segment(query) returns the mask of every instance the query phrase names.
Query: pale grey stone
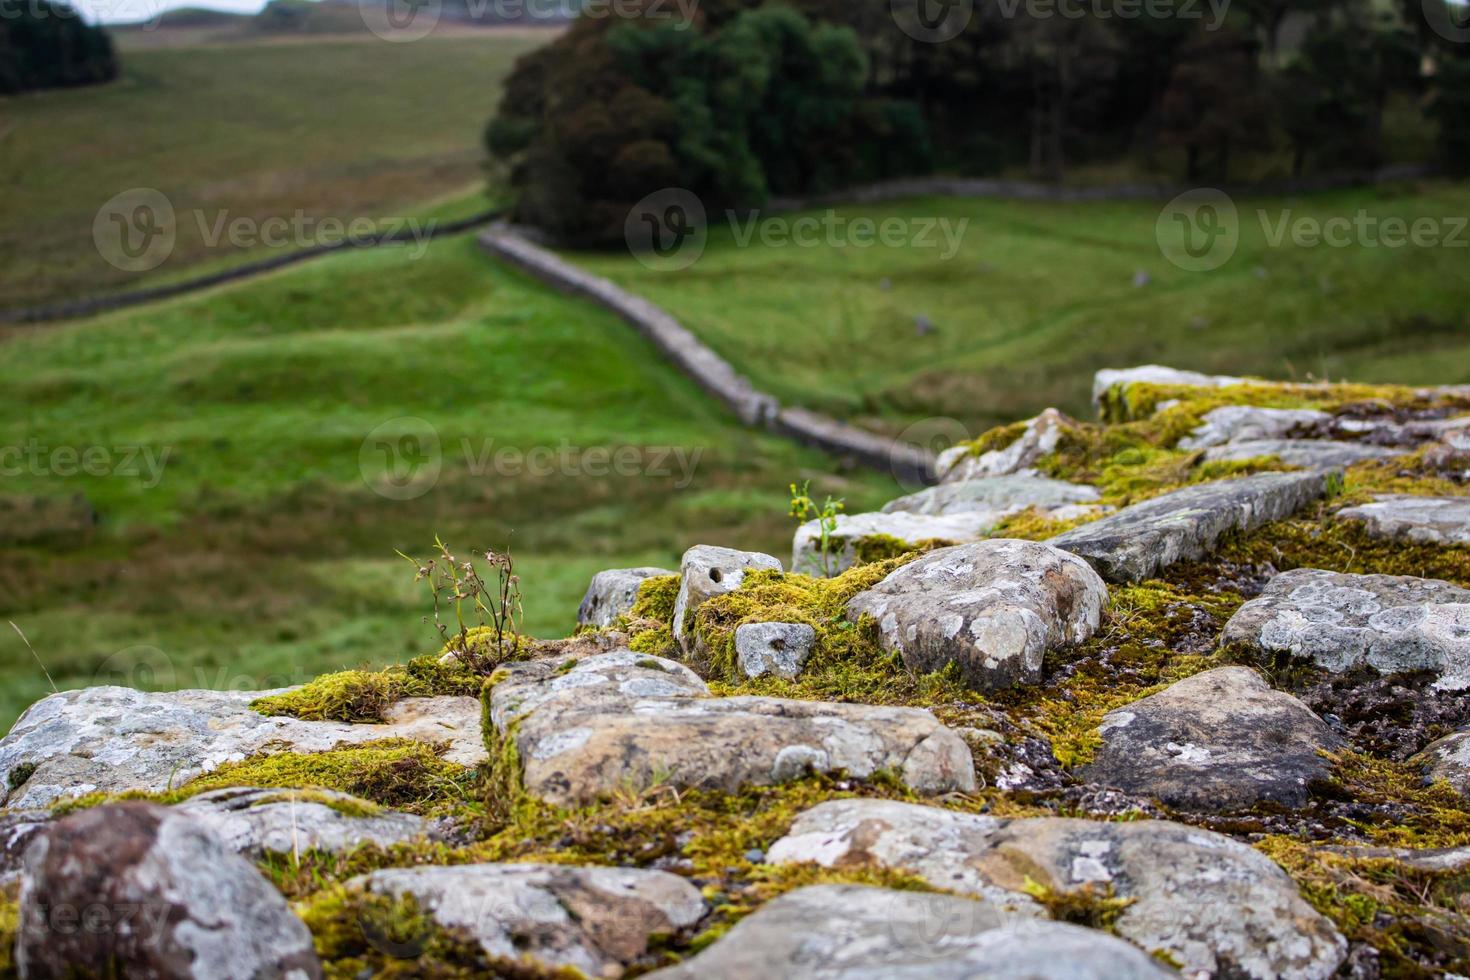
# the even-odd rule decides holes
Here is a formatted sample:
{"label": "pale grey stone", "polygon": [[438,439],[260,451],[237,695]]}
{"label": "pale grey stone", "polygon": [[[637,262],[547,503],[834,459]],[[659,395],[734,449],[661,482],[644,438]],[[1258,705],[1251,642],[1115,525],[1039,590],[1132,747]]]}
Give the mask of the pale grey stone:
{"label": "pale grey stone", "polygon": [[889,770],[918,792],[969,791],[975,786],[973,757],[962,739],[923,709],[754,697],[712,698],[701,680],[680,663],[627,651],[586,657],[567,670],[545,660],[510,664],[491,694],[491,722],[500,733],[514,735],[527,791],[556,804],[587,803],[616,790],[660,785],[737,791],[744,786],[773,784],[803,775],[808,767],[824,772],[843,770],[855,778],[865,778]]}
{"label": "pale grey stone", "polygon": [[1243,605],[1227,623],[1222,639],[1268,655],[1283,654],[1302,658],[1335,673],[1367,666],[1383,673],[1431,671],[1439,675],[1433,686],[1443,691],[1470,688],[1470,591],[1444,581],[1383,575],[1351,575],[1316,569],[1296,569],[1274,577],[1261,596]]}
{"label": "pale grey stone", "polygon": [[279,692],[208,691],[146,692],[120,687],[96,687],[53,694],[28,708],[0,744],[0,787],[10,787],[3,804],[11,808],[35,808],[94,792],[165,792],[221,765],[264,753],[285,752],[309,753],[392,737],[452,743],[444,758],[469,767],[487,758],[481,733],[479,701],[472,697],[410,698],[390,707],[387,724],[350,724],[261,715],[248,707],[255,698]]}
{"label": "pale grey stone", "polygon": [[1462,731],[1440,738],[1424,748],[1414,759],[1424,766],[1426,782],[1443,780],[1461,794],[1470,796],[1470,732]]}
{"label": "pale grey stone", "polygon": [[850,885],[819,885],[799,889],[773,900],[737,924],[724,938],[683,964],[651,974],[649,980],[768,980],[799,977],[805,980],[1155,980],[1173,975],[1145,954],[1102,932],[1071,925],[1025,918],[1017,922],[984,901],[948,895]]}
{"label": "pale grey stone", "polygon": [[1011,475],[940,484],[892,501],[882,508],[884,514],[901,513],[940,516],[972,512],[1001,512],[1008,515],[1033,507],[1048,510],[1069,505],[1095,503],[1100,495],[1095,488],[1040,476],[1024,475]]}
{"label": "pale grey stone", "polygon": [[25,850],[36,836],[50,824],[53,819],[49,810],[12,810],[0,812],[0,892],[19,880]]}
{"label": "pale grey stone", "polygon": [[27,851],[19,898],[20,918],[14,956],[21,977],[99,976],[114,975],[158,978],[244,980],[318,978],[322,973],[310,933],[274,887],[246,859],[232,852],[204,824],[182,812],[144,803],[127,803],[87,809],[57,821],[38,836]]}
{"label": "pale grey stone", "polygon": [[707,599],[737,590],[748,570],[783,570],[780,560],[767,554],[741,551],[715,546],[700,545],[688,549],[683,555],[680,571],[681,579],[673,613],[673,634],[686,653],[692,646],[688,620]]}
{"label": "pale grey stone", "polygon": [[829,868],[890,868],[918,875],[936,888],[981,898],[1017,923],[1046,913],[1027,893],[1028,880],[1055,893],[1106,893],[1129,902],[1113,926],[1117,934],[1145,951],[1167,953],[1189,975],[1312,979],[1329,977],[1345,955],[1346,943],[1331,924],[1302,899],[1290,877],[1259,851],[1222,835],[1166,821],[1102,822],[1063,818],[1003,819],[895,801],[854,799],[824,802],[803,813],[766,854],[770,863],[815,863]]}
{"label": "pale grey stone", "polygon": [[[265,854],[298,854],[312,849],[340,854],[367,843],[386,848],[425,836],[429,825],[421,816],[384,810],[346,794],[323,790],[227,788],[201,793],[176,806],[213,831],[231,850],[257,859]],[[359,814],[364,808],[378,812]]]}
{"label": "pale grey stone", "polygon": [[824,562],[819,521],[806,522],[798,527],[793,538],[792,571],[813,576],[836,575],[857,564],[858,543],[867,538],[877,536],[894,538],[913,546],[930,540],[953,544],[977,540],[988,535],[1007,514],[996,511],[972,511],[943,516],[921,515],[907,512],[847,514],[837,516]]}
{"label": "pale grey stone", "polygon": [[1372,503],[1343,509],[1335,516],[1341,520],[1363,521],[1365,530],[1374,537],[1443,545],[1470,545],[1470,497],[1423,497],[1403,495],[1380,495]]}
{"label": "pale grey stone", "polygon": [[1215,669],[1181,680],[1164,690],[1106,714],[1099,730],[1102,740],[1093,760],[1079,772],[1084,780],[1155,798],[1174,808],[1194,810],[1241,810],[1265,801],[1296,807],[1306,803],[1311,781],[1327,777],[1331,765],[1320,753],[1342,749],[1343,741],[1299,699],[1271,689],[1254,670],[1238,666]]}
{"label": "pale grey stone", "polygon": [[579,608],[577,624],[602,628],[609,626],[630,612],[636,600],[639,587],[648,578],[671,575],[672,571],[655,567],[640,567],[625,569],[615,569],[598,572],[593,578]]}
{"label": "pale grey stone", "polygon": [[1204,458],[1207,462],[1238,461],[1273,456],[1284,465],[1308,469],[1327,469],[1345,467],[1365,461],[1386,459],[1401,455],[1403,451],[1356,442],[1299,439],[1295,440],[1251,440],[1234,442],[1207,449]]}
{"label": "pale grey stone", "polygon": [[1035,468],[1042,458],[1054,451],[1064,433],[1077,426],[1077,422],[1054,408],[1049,408],[1027,422],[1021,435],[1009,445],[976,455],[969,444],[962,443],[940,453],[936,460],[935,471],[940,483],[950,483],[1017,474],[1022,475],[1038,475]]}
{"label": "pale grey stone", "polygon": [[755,678],[769,673],[786,678],[794,678],[798,676],[811,653],[816,637],[815,629],[807,624],[773,623],[748,623],[736,628],[734,640],[739,667],[745,676]]}
{"label": "pale grey stone", "polygon": [[1097,629],[1107,597],[1106,585],[1084,561],[1043,543],[1006,539],[994,539],[935,551],[894,571],[877,585],[851,599],[845,612],[851,621],[870,614],[878,623],[884,648],[898,652],[911,670],[930,673],[955,662],[969,682],[986,688],[1038,683],[1044,650],[1082,643]]}
{"label": "pale grey stone", "polygon": [[1106,369],[1096,372],[1093,383],[1092,400],[1095,405],[1100,403],[1104,394],[1114,386],[1141,383],[1161,385],[1217,388],[1234,386],[1249,383],[1246,379],[1231,376],[1211,375],[1157,365],[1146,365],[1125,369]]}
{"label": "pale grey stone", "polygon": [[1202,558],[1212,550],[1220,537],[1228,531],[1250,531],[1270,522],[1288,517],[1325,493],[1329,474],[1318,472],[1268,473],[1189,486],[1151,499],[1050,539],[1049,543],[1087,559],[1107,580],[1125,582],[1145,579],[1177,561]]}
{"label": "pale grey stone", "polygon": [[1192,433],[1178,442],[1178,448],[1188,450],[1206,449],[1231,443],[1286,439],[1329,421],[1332,417],[1327,413],[1315,410],[1258,408],[1253,406],[1225,406],[1207,412]]}
{"label": "pale grey stone", "polygon": [[[681,877],[666,872],[628,868],[530,864],[473,864],[386,869],[347,882],[348,889],[400,898],[411,895],[438,927],[468,942],[477,943],[489,959],[517,963],[527,959],[538,969],[574,969],[589,977],[617,976],[647,952],[651,936],[676,935],[691,928],[705,915],[706,907],[697,889]],[[401,955],[415,953],[411,936]]]}

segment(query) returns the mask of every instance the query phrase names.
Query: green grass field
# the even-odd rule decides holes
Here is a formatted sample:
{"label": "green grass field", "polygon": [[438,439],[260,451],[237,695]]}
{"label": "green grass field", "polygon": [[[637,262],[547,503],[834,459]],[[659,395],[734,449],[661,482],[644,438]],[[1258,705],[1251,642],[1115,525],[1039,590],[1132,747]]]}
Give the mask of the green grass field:
{"label": "green grass field", "polygon": [[[392,662],[433,648],[428,599],[395,549],[426,556],[436,533],[460,550],[511,545],[523,580],[527,628],[543,637],[568,634],[587,579],[598,569],[651,563],[669,566],[690,543],[709,542],[787,552],[786,483],[801,478],[866,508],[900,492],[892,480],[868,473],[834,474],[831,459],[744,429],[669,367],[620,320],[499,267],[465,236],[436,243],[416,262],[399,249],[343,254],[200,296],[81,323],[16,331],[0,343],[0,447],[31,449],[25,459],[9,455],[0,506],[0,731],[49,688],[41,670],[5,620],[18,623],[59,685],[257,686],[302,681],[335,666]],[[393,419],[422,418],[437,431],[443,471],[421,496],[398,500],[375,493],[386,459],[373,431],[425,431]],[[84,494],[102,521],[89,533],[54,517],[74,494]],[[67,450],[104,449],[118,473],[73,474]],[[607,476],[597,450],[644,446],[642,462]],[[497,452],[538,448],[567,452],[568,464],[523,463]],[[659,446],[700,453],[688,487],[677,460],[658,461]],[[164,463],[161,473],[123,455],[141,444]],[[423,442],[405,460],[430,460]]]}
{"label": "green grass field", "polygon": [[[203,208],[208,228],[221,214],[258,220],[302,212],[314,220],[422,216],[425,204],[483,184],[481,131],[498,103],[500,83],[517,56],[545,41],[540,35],[482,33],[471,36],[431,37],[411,44],[352,39],[123,50],[123,77],[107,86],[39,93],[0,100],[0,190],[7,204],[0,232],[0,308],[95,295],[177,279],[202,269],[230,266],[265,249],[235,249],[225,242],[211,249],[191,212]],[[147,273],[124,273],[103,260],[92,241],[93,217],[113,195],[135,187],[154,188],[167,196],[177,213],[177,245],[166,263]]]}
{"label": "green grass field", "polygon": [[[1345,378],[1413,383],[1470,382],[1470,230],[1458,232],[1459,247],[1320,247],[1271,246],[1256,211],[1264,209],[1271,229],[1289,208],[1291,220],[1355,216],[1451,219],[1470,216],[1470,186],[1427,182],[1277,200],[1239,201],[1241,239],[1233,259],[1214,272],[1185,272],[1163,259],[1154,236],[1160,205],[1147,203],[1068,205],[1025,202],[929,200],[836,209],[840,218],[969,220],[958,254],[943,262],[942,249],[764,246],[758,236],[742,248],[724,217],[714,216],[707,250],[695,266],[679,272],[652,272],[624,253],[579,254],[577,261],[667,308],[764,387],[783,398],[894,431],[926,416],[954,417],[975,431],[1055,405],[1075,413],[1088,412],[1087,379],[1099,368],[1153,362],[1217,372],[1253,373],[1275,378]],[[934,322],[934,332],[919,337],[914,324],[920,315]]]}

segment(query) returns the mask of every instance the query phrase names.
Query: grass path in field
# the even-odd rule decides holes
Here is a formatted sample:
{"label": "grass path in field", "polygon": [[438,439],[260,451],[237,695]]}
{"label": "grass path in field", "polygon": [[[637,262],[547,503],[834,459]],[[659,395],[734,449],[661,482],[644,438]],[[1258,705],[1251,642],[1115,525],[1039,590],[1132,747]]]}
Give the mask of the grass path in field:
{"label": "grass path in field", "polygon": [[[1470,186],[1430,182],[1280,199],[1239,201],[1240,241],[1233,258],[1213,272],[1186,272],[1163,259],[1154,233],[1160,205],[1136,202],[1077,205],[1011,201],[928,199],[835,209],[839,219],[941,219],[968,222],[958,253],[945,260],[939,248],[763,245],[758,236],[744,248],[723,218],[715,216],[706,252],[693,267],[676,273],[648,270],[624,253],[575,253],[582,265],[665,307],[764,388],[783,399],[894,430],[920,417],[952,415],[976,430],[1054,405],[1075,412],[1087,411],[1084,379],[1100,368],[1152,361],[1218,372],[1442,383],[1470,381],[1470,232],[1460,230],[1455,247],[1305,246],[1270,241],[1278,222],[1346,217],[1429,219],[1448,237],[1470,211]],[[937,331],[918,337],[914,323],[924,315]]]}
{"label": "grass path in field", "polygon": [[[257,220],[301,212],[315,220],[447,215],[442,199],[484,179],[481,134],[499,99],[501,82],[518,56],[543,42],[544,37],[489,35],[425,39],[411,44],[323,39],[309,46],[263,44],[124,51],[122,78],[109,85],[0,98],[1,192],[7,201],[0,231],[0,308],[104,294],[174,280],[265,254],[268,248],[210,247],[192,211],[202,208],[209,233],[220,215]],[[92,241],[93,218],[113,195],[138,187],[154,188],[168,197],[176,213],[177,245],[165,264],[147,273],[125,273],[103,261]]]}
{"label": "grass path in field", "polygon": [[[432,647],[427,603],[395,549],[423,555],[437,533],[463,551],[512,544],[523,581],[528,629],[540,635],[566,635],[588,578],[599,568],[675,563],[685,547],[700,541],[785,552],[790,545],[785,486],[795,478],[869,508],[900,492],[894,481],[866,472],[834,474],[831,459],[742,427],[665,363],[623,321],[494,263],[466,236],[435,243],[418,262],[393,249],[333,256],[242,284],[107,317],[16,333],[0,342],[0,447],[46,446],[42,473],[8,476],[0,495],[11,501],[56,501],[83,494],[102,521],[90,537],[65,532],[0,546],[0,619],[20,623],[57,681],[67,686],[113,681],[164,686],[253,686],[300,681],[330,668],[399,660]],[[423,433],[407,416],[424,420],[438,436],[441,472],[409,485],[423,494],[400,500],[380,495],[384,443],[368,439],[385,422],[393,433]],[[140,475],[61,475],[51,451],[58,447],[114,449],[139,444],[169,456],[155,487]],[[0,636],[0,731],[47,687],[30,655],[7,626]],[[590,451],[643,446],[642,463],[619,475],[593,460],[545,474],[498,452],[538,448]],[[687,485],[675,458],[649,473],[664,448],[698,460]],[[426,453],[401,457],[423,465]]]}

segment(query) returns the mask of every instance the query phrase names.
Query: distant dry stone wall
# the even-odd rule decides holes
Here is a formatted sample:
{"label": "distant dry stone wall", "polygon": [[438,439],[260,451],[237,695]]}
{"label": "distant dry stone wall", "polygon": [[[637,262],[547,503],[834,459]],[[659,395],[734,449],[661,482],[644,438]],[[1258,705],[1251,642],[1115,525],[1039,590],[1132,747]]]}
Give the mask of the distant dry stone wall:
{"label": "distant dry stone wall", "polygon": [[747,425],[764,427],[812,447],[854,459],[872,467],[889,470],[901,479],[933,482],[934,456],[921,448],[881,436],[800,407],[783,407],[774,396],[756,389],[745,377],[663,309],[561,259],[554,253],[531,242],[507,224],[497,223],[479,237],[486,250],[565,292],[586,297],[618,314],[653,344],[700,387],[732,410]]}

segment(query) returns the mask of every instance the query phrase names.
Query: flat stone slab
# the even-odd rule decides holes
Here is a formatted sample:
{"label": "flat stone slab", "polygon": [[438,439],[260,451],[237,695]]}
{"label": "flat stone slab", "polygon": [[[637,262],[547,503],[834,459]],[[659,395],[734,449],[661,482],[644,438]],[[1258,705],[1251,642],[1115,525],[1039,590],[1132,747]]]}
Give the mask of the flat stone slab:
{"label": "flat stone slab", "polygon": [[1314,410],[1260,408],[1252,406],[1225,406],[1213,410],[1202,416],[1200,425],[1178,443],[1178,448],[1186,450],[1206,449],[1232,443],[1268,440],[1281,440],[1311,432],[1316,426],[1328,424],[1332,417],[1327,413]]}
{"label": "flat stone slab", "polygon": [[1368,534],[1379,538],[1445,545],[1470,545],[1470,497],[1424,497],[1401,495],[1383,495],[1375,498],[1373,503],[1343,509],[1335,515],[1339,520],[1362,521]]}
{"label": "flat stone slab", "polygon": [[987,903],[949,895],[850,885],[819,885],[798,889],[767,903],[706,950],[678,966],[650,974],[650,980],[772,980],[797,977],[822,980],[1144,980],[1175,976],[1145,954],[1107,933],[1072,925],[1027,919],[1015,922]]}
{"label": "flat stone slab", "polygon": [[755,697],[714,698],[694,672],[676,662],[626,651],[590,656],[570,667],[545,661],[510,664],[491,694],[491,720],[498,732],[514,737],[527,791],[556,804],[586,803],[624,787],[646,788],[655,784],[736,792],[744,786],[774,784],[803,776],[807,771],[844,772],[859,780],[887,770],[923,794],[975,788],[974,760],[965,741],[926,710]]}
{"label": "flat stone slab", "polygon": [[1009,445],[977,454],[973,452],[970,444],[962,443],[940,453],[936,459],[935,472],[941,484],[971,481],[979,479],[1012,475],[1038,475],[1035,468],[1042,458],[1054,451],[1065,433],[1078,426],[1077,422],[1055,408],[1048,408],[1034,418],[1027,421],[1021,434]]}
{"label": "flat stone slab", "polygon": [[257,859],[266,854],[294,854],[312,850],[343,853],[369,843],[385,848],[426,836],[430,824],[420,816],[385,810],[346,794],[322,790],[227,788],[196,795],[175,807],[211,829],[231,850]]}
{"label": "flat stone slab", "polygon": [[1401,455],[1404,451],[1356,442],[1296,439],[1292,440],[1272,440],[1268,439],[1233,442],[1206,450],[1204,459],[1209,462],[1246,460],[1264,457],[1275,458],[1285,465],[1307,469],[1328,469],[1346,467],[1361,462],[1386,459]]}
{"label": "flat stone slab", "polygon": [[87,808],[57,821],[36,837],[25,857],[14,958],[21,977],[106,976],[248,980],[270,977],[309,980],[323,976],[311,935],[280,894],[250,862],[233,852],[204,824],[179,810],[138,802]]}
{"label": "flat stone slab", "polygon": [[912,546],[935,540],[950,544],[969,542],[988,536],[1007,514],[997,511],[970,511],[941,516],[905,512],[889,513],[876,512],[837,516],[825,564],[823,560],[819,521],[806,522],[798,527],[793,537],[792,570],[799,573],[816,576],[840,574],[858,562],[858,545],[865,538],[878,537],[893,538]]}
{"label": "flat stone slab", "polygon": [[1306,803],[1310,782],[1327,776],[1331,766],[1319,753],[1342,749],[1343,741],[1303,703],[1289,694],[1271,689],[1255,671],[1238,665],[1200,673],[1106,715],[1099,729],[1103,741],[1094,758],[1079,774],[1087,781],[1158,799],[1181,810],[1243,810],[1265,800],[1296,808]]}
{"label": "flat stone slab", "polygon": [[1231,531],[1248,531],[1290,516],[1326,492],[1327,475],[1318,471],[1262,474],[1189,486],[1136,504],[1107,517],[1052,538],[1048,543],[1087,559],[1108,581],[1127,582],[1145,580],[1176,561],[1198,559],[1210,553],[1222,535]]}
{"label": "flat stone slab", "polygon": [[857,595],[847,604],[846,616],[853,621],[870,614],[878,622],[884,647],[900,654],[906,666],[915,671],[933,672],[955,662],[968,681],[980,687],[1005,687],[1039,682],[1044,651],[1080,643],[1096,632],[1107,597],[1106,585],[1084,561],[1043,543],[1006,539],[994,539],[935,551],[894,571],[871,589]]}
{"label": "flat stone slab", "polygon": [[1439,675],[1433,686],[1443,691],[1470,688],[1470,591],[1444,581],[1397,576],[1344,574],[1316,569],[1296,569],[1274,577],[1260,596],[1243,605],[1227,623],[1222,640],[1268,655],[1282,654],[1305,659],[1337,674],[1366,666],[1385,674],[1430,670]]}
{"label": "flat stone slab", "polygon": [[387,738],[411,738],[429,742],[452,742],[444,758],[469,767],[487,758],[480,729],[478,701],[473,697],[408,698],[389,708],[387,724],[353,724],[261,715],[247,707],[254,699],[281,691],[248,692],[210,691],[145,692],[123,687],[94,687],[51,695],[28,708],[0,744],[0,789],[5,807],[21,809],[47,807],[62,799],[98,792],[163,792],[225,764],[268,752],[312,753]]}
{"label": "flat stone slab", "polygon": [[745,676],[754,678],[770,674],[790,679],[798,677],[811,653],[816,640],[816,630],[808,624],[769,622],[765,623],[749,623],[738,626],[735,632],[734,642],[738,665]]}
{"label": "flat stone slab", "polygon": [[580,605],[578,613],[578,624],[602,628],[609,626],[630,612],[636,600],[639,587],[648,578],[675,574],[670,570],[654,567],[637,567],[637,568],[604,570],[594,575]]}
{"label": "flat stone slab", "polygon": [[995,512],[1014,513],[1033,507],[1044,510],[1072,505],[1096,503],[1100,495],[1096,488],[1041,476],[1011,475],[940,484],[891,501],[882,508],[883,514],[908,513],[936,516],[973,512]]}
{"label": "flat stone slab", "polygon": [[[427,866],[380,870],[348,882],[347,888],[400,898],[411,895],[439,928],[481,947],[487,957],[524,967],[524,960],[541,969],[570,968],[590,977],[618,976],[647,951],[653,935],[675,935],[694,926],[707,911],[698,890],[685,879],[665,872],[628,868],[525,864],[479,864],[454,866]],[[410,947],[401,951],[414,956],[415,937],[394,937]]]}
{"label": "flat stone slab", "polygon": [[1113,925],[1117,934],[1147,952],[1166,952],[1188,975],[1314,978],[1330,977],[1346,953],[1346,943],[1333,926],[1303,899],[1291,878],[1261,852],[1222,835],[1167,821],[1101,822],[1065,818],[1003,819],[895,801],[854,799],[825,802],[799,815],[788,833],[767,851],[771,863],[813,863],[832,868],[882,867],[914,873],[937,888],[980,898],[1018,924],[1045,912],[1026,892],[1028,880],[1059,893],[1107,893],[1130,902]]}
{"label": "flat stone slab", "polygon": [[755,570],[784,571],[779,559],[763,553],[741,551],[716,546],[698,545],[687,550],[681,559],[680,586],[674,607],[672,628],[675,639],[687,653],[692,647],[692,638],[688,630],[688,620],[706,600],[738,589],[748,571]]}

